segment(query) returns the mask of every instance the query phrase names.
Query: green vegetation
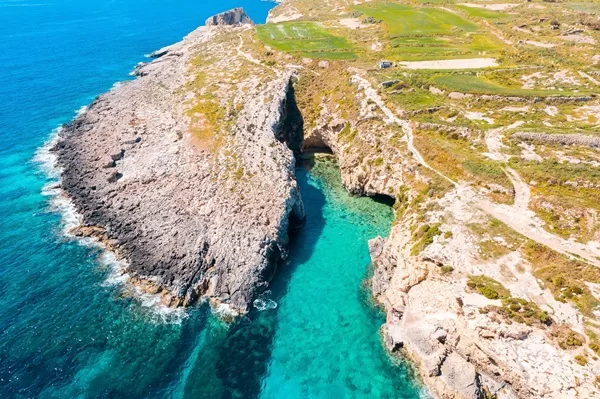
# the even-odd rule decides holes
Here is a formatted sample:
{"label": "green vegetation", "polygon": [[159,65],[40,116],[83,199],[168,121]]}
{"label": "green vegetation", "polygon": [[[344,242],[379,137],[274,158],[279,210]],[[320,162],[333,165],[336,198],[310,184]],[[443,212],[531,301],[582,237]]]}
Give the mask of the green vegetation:
{"label": "green vegetation", "polygon": [[[295,84],[296,97],[298,106],[302,114],[306,131],[314,127],[321,114],[324,103],[334,104],[342,118],[349,120],[355,120],[358,114],[358,107],[355,101],[355,95],[354,88],[348,83],[350,76],[346,66],[341,63],[335,62],[331,62],[329,68],[324,69],[317,74],[305,74]],[[353,141],[358,133],[349,125],[345,125],[340,134],[344,141],[349,142]]]}
{"label": "green vegetation", "polygon": [[588,361],[586,357],[583,355],[576,355],[574,359],[579,365],[583,366],[587,365]]}
{"label": "green vegetation", "polygon": [[414,232],[413,238],[416,242],[411,249],[411,255],[415,256],[419,254],[429,245],[433,243],[434,237],[441,233],[439,229],[440,224],[430,225],[426,224],[423,225]]}
{"label": "green vegetation", "polygon": [[552,324],[552,320],[548,314],[540,309],[535,303],[522,298],[515,298],[511,297],[510,291],[504,287],[501,283],[485,275],[478,276],[469,276],[466,286],[491,300],[502,300],[502,306],[487,306],[479,311],[483,313],[494,311],[500,315],[514,322],[521,323],[528,325],[539,324],[548,325]]}
{"label": "green vegetation", "polygon": [[541,323],[545,325],[550,325],[552,321],[549,315],[544,311],[543,311],[533,302],[528,301],[522,298],[510,298],[502,300],[502,307],[497,310],[502,315],[517,323],[522,323],[528,325],[532,325],[536,323]]}
{"label": "green vegetation", "polygon": [[503,45],[496,40],[482,34],[473,34],[478,31],[478,26],[456,14],[439,8],[419,7],[394,3],[378,3],[353,7],[358,11],[384,22],[386,27],[392,49],[392,58],[398,58],[404,60],[418,60],[472,57],[483,53],[490,54],[498,54]]}
{"label": "green vegetation", "polygon": [[[221,130],[221,125],[224,118],[225,112],[224,108],[215,99],[212,95],[205,94],[203,95],[198,95],[188,109],[187,114],[190,119],[189,130],[193,137],[196,143],[200,148],[214,150],[219,146],[219,134]],[[206,77],[204,73],[200,72],[191,83],[192,88],[202,87],[205,85]]]}
{"label": "green vegetation", "polygon": [[510,15],[505,13],[488,9],[483,8],[464,6],[460,5],[455,6],[460,10],[461,10],[473,17],[477,17],[485,19],[491,19],[495,20],[510,17]]}
{"label": "green vegetation", "polygon": [[540,90],[524,89],[517,87],[508,87],[501,85],[486,77],[479,74],[475,75],[471,74],[450,74],[436,77],[432,82],[436,85],[448,90],[474,94],[484,94],[505,96],[528,97],[543,97],[559,95],[562,96],[582,95],[585,93],[577,93],[565,91],[549,90]]}
{"label": "green vegetation", "polygon": [[412,36],[449,35],[467,32],[474,32],[478,29],[476,25],[451,12],[435,8],[422,8],[409,6],[396,3],[382,3],[380,4],[356,6],[355,9],[365,14],[381,20],[387,25],[389,32],[392,37],[401,36]]}
{"label": "green vegetation", "polygon": [[596,355],[600,356],[600,344],[597,343],[597,342],[594,342],[590,343],[589,347]]}
{"label": "green vegetation", "polygon": [[256,27],[257,36],[263,43],[281,51],[295,53],[300,56],[304,56],[314,58],[339,59],[353,59],[357,57],[352,51],[352,44],[345,38],[336,36],[326,30],[320,23],[312,22],[285,22],[287,23],[261,25]]}
{"label": "green vegetation", "polygon": [[441,129],[433,130],[425,130],[421,129],[415,132],[414,144],[432,166],[446,175],[457,181],[470,181],[478,185],[497,184],[511,190],[512,186],[500,163],[491,160],[482,155],[484,148],[474,148],[468,144],[469,140],[459,136],[450,131],[445,131]]}
{"label": "green vegetation", "polygon": [[[586,242],[593,238],[597,232],[599,227],[595,220],[594,212],[589,210],[600,211],[600,203],[598,199],[600,192],[600,170],[585,163],[575,164],[567,162],[559,162],[554,155],[555,151],[569,151],[569,147],[550,147],[545,145],[547,153],[544,161],[527,161],[515,156],[510,160],[511,167],[518,171],[525,181],[536,181],[535,186],[531,188],[534,195],[531,207],[546,224],[546,228],[552,232],[565,238],[573,238]],[[577,154],[570,150],[579,159],[590,159],[585,153]]]}
{"label": "green vegetation", "polygon": [[551,250],[543,245],[531,242],[527,242],[522,249],[523,254],[533,267],[534,275],[544,282],[547,288],[549,288],[557,300],[564,302],[571,302],[578,306],[584,315],[593,317],[593,312],[600,307],[600,301],[593,296],[585,284],[586,281],[594,283],[600,283],[600,269],[592,265],[587,264],[574,259],[570,259],[563,255]]}
{"label": "green vegetation", "polygon": [[472,289],[476,291],[487,298],[492,300],[503,299],[507,299],[510,297],[510,293],[502,284],[495,280],[491,278],[484,275],[479,276],[470,276],[467,282],[467,286]]}
{"label": "green vegetation", "polygon": [[454,268],[453,267],[448,265],[443,265],[445,266],[441,266],[440,269],[441,274],[445,275],[448,274],[452,273],[454,270]]}
{"label": "green vegetation", "polygon": [[573,331],[569,331],[565,333],[562,332],[556,335],[559,337],[559,346],[565,350],[580,347],[583,345],[583,339],[580,335]]}

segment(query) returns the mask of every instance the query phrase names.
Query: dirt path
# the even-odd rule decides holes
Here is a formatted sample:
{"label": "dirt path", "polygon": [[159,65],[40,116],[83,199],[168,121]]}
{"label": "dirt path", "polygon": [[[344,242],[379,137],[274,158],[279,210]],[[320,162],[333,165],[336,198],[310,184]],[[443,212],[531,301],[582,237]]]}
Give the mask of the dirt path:
{"label": "dirt path", "polygon": [[238,54],[239,55],[254,64],[264,66],[261,62],[261,61],[255,58],[250,54],[245,52],[242,50],[244,43],[241,33],[239,37],[240,41],[240,42],[236,50]]}
{"label": "dirt path", "polygon": [[502,134],[504,131],[512,129],[520,126],[525,123],[522,121],[518,121],[508,126],[489,130],[485,134],[485,141],[489,152],[482,154],[493,160],[504,162],[507,162],[510,157],[500,151],[506,147],[502,142]]}
{"label": "dirt path", "polygon": [[530,190],[529,186],[521,179],[517,172],[512,169],[508,167],[505,170],[510,180],[513,185],[515,191],[515,195],[514,202],[512,206],[516,211],[523,212],[527,212],[529,203],[531,197]]}
{"label": "dirt path", "polygon": [[[413,144],[413,131],[409,121],[400,118],[386,106],[382,98],[367,80],[356,73],[351,79],[364,93],[367,97],[377,105],[384,114],[386,123],[395,123],[401,127],[405,134],[408,148],[412,156],[417,162],[453,184],[456,188],[461,198],[480,209],[489,215],[499,220],[517,232],[530,239],[567,256],[576,256],[588,263],[600,267],[600,248],[591,244],[586,244],[564,239],[546,231],[543,227],[543,223],[528,207],[530,199],[530,188],[519,176],[516,171],[506,167],[507,174],[515,189],[515,201],[513,205],[497,204],[481,196],[470,186],[458,183],[429,165]],[[497,155],[503,155],[499,151]]]}
{"label": "dirt path", "polygon": [[386,123],[395,123],[401,127],[406,136],[408,150],[416,161],[423,166],[437,174],[454,185],[458,185],[458,183],[429,165],[424,159],[420,153],[415,147],[413,143],[413,132],[411,124],[408,120],[401,119],[392,111],[386,106],[384,101],[374,88],[371,86],[370,82],[356,74],[352,76],[352,81],[358,85],[360,89],[362,89],[367,97],[377,105],[386,117]]}
{"label": "dirt path", "polygon": [[417,70],[422,69],[461,69],[459,70],[468,69],[477,69],[498,66],[496,59],[492,58],[471,58],[467,59],[460,59],[421,61],[415,61],[399,62],[404,68]]}

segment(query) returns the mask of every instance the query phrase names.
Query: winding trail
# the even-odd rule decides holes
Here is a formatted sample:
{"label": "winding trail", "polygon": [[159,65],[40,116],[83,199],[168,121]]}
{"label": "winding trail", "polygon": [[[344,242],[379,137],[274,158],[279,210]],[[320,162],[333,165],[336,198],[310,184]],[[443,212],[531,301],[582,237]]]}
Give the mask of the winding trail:
{"label": "winding trail", "polygon": [[[535,242],[539,243],[569,257],[576,256],[581,260],[600,268],[600,248],[592,243],[584,244],[570,240],[566,240],[547,231],[543,227],[544,223],[528,207],[531,195],[529,187],[513,169],[507,167],[505,170],[515,189],[515,200],[513,205],[497,204],[478,194],[475,189],[466,184],[457,182],[431,166],[424,159],[413,143],[413,131],[410,121],[399,118],[395,113],[386,106],[384,101],[368,80],[358,75],[358,70],[351,70],[356,73],[351,78],[370,100],[374,102],[385,115],[385,122],[389,124],[395,123],[401,127],[406,136],[408,150],[418,163],[437,174],[454,185],[460,196],[466,203],[474,206],[491,216],[501,221],[515,231]],[[489,148],[491,154],[501,160],[506,156],[500,152],[501,145]],[[505,130],[516,126],[510,125]]]}

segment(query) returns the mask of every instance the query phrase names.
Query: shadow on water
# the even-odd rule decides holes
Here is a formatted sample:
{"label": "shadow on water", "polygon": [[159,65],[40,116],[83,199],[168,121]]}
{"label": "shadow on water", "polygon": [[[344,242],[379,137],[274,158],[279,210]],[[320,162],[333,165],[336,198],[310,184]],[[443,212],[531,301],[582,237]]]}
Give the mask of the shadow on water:
{"label": "shadow on water", "polygon": [[[185,397],[222,398],[252,398],[260,396],[263,380],[268,370],[274,336],[277,330],[279,309],[272,309],[260,312],[253,308],[246,317],[210,337],[210,342],[204,343],[208,349],[212,345],[218,346],[213,359],[209,355],[199,356],[190,374],[185,390]],[[303,228],[290,237],[290,259],[280,266],[270,286],[270,299],[277,302],[286,294],[288,285],[295,270],[309,259],[325,225],[323,210],[326,201],[324,193],[317,187],[310,183],[309,172],[310,164],[305,164],[296,168],[296,175],[306,212],[306,222]],[[215,387],[214,377],[221,383]],[[214,373],[208,370],[209,367],[216,367]]]}
{"label": "shadow on water", "polygon": [[376,202],[387,206],[392,207],[394,206],[396,199],[391,196],[381,194],[377,194],[370,197],[372,200]]}

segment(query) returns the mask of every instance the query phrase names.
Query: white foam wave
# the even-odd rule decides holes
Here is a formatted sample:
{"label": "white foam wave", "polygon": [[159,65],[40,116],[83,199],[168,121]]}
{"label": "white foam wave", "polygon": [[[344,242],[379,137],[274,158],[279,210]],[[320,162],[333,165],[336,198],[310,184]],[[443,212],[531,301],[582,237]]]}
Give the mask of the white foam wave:
{"label": "white foam wave", "polygon": [[62,126],[59,126],[51,132],[49,139],[36,151],[32,161],[37,164],[48,178],[54,180],[54,184],[60,177],[60,171],[56,164],[57,160],[55,154],[51,150],[58,141],[60,132],[62,131]]}
{"label": "white foam wave", "polygon": [[114,253],[110,251],[103,251],[99,257],[98,256],[98,261],[109,268],[110,272],[109,274],[101,286],[114,286],[121,285],[125,283],[129,280],[130,276],[126,273],[127,265],[127,261],[117,259]]}
{"label": "white foam wave", "polygon": [[276,302],[269,298],[271,294],[271,291],[267,290],[267,291],[263,292],[258,298],[253,301],[253,305],[257,310],[263,312],[261,311],[276,309],[278,305],[277,302]]}
{"label": "white foam wave", "polygon": [[112,86],[110,90],[111,90],[111,91],[120,87],[125,83],[118,81],[120,82],[115,82]]}
{"label": "white foam wave", "polygon": [[216,317],[224,320],[231,319],[235,318],[239,316],[239,312],[231,308],[229,304],[224,303],[220,303],[212,307],[212,311],[213,313]]}
{"label": "white foam wave", "polygon": [[[160,295],[144,293],[139,287],[127,287],[127,282],[130,277],[126,272],[128,265],[126,261],[117,258],[115,254],[94,238],[77,237],[71,233],[73,229],[81,225],[83,220],[82,215],[78,213],[73,203],[63,192],[60,187],[62,170],[58,165],[56,155],[51,149],[58,143],[62,125],[53,130],[49,138],[36,152],[32,160],[46,176],[49,181],[42,187],[42,195],[50,197],[48,204],[48,210],[61,215],[61,234],[70,239],[76,239],[79,244],[88,247],[95,247],[103,250],[96,261],[109,268],[110,272],[101,286],[122,286],[124,290],[130,292],[143,308],[149,310],[150,318],[156,322],[180,324],[187,316],[187,312],[182,308],[173,309],[160,303]],[[75,111],[77,118],[87,111],[88,107],[84,106]],[[113,87],[118,87],[119,82]]]}
{"label": "white foam wave", "polygon": [[[42,188],[42,195],[50,197],[49,204],[49,211],[61,214],[62,224],[62,231],[63,235],[73,238],[70,232],[73,228],[81,224],[81,215],[78,214],[73,204],[62,192],[60,188],[60,178],[62,171],[58,166],[56,154],[50,150],[58,143],[60,133],[62,130],[62,125],[53,130],[49,138],[36,152],[32,161],[38,165],[41,170],[49,180]],[[78,115],[85,111],[86,107],[82,107],[77,112]],[[85,246],[90,246],[88,241]]]}
{"label": "white foam wave", "polygon": [[89,107],[86,105],[85,105],[81,107],[76,111],[76,118],[81,116],[82,115],[87,111]]}
{"label": "white foam wave", "polygon": [[180,324],[189,316],[185,309],[180,307],[178,308],[171,308],[161,303],[160,295],[144,293],[139,287],[134,287],[136,293],[135,297],[143,308],[150,311],[151,320],[161,323],[176,324]]}

